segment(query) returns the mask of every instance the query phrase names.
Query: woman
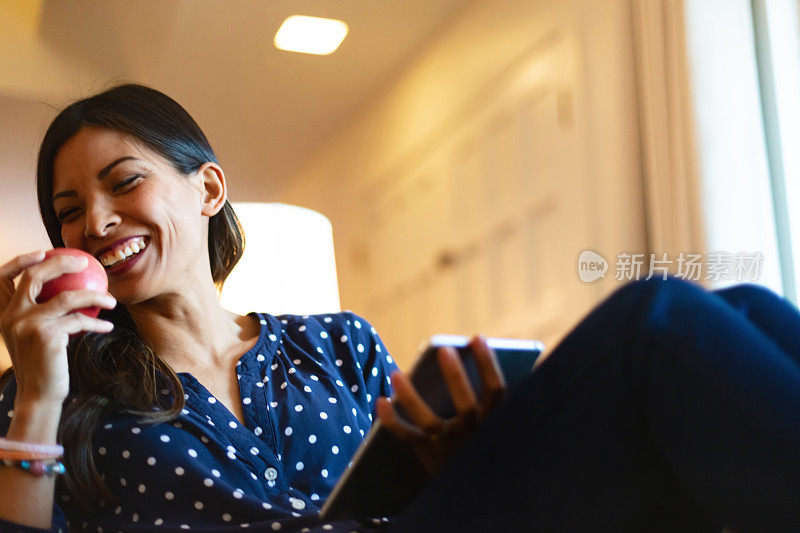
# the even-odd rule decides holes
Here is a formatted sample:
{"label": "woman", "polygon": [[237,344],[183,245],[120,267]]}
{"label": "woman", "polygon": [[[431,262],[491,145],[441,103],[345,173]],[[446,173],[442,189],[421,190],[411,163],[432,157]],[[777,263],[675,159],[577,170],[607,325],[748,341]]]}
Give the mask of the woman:
{"label": "woman", "polygon": [[[10,467],[0,467],[0,518],[42,528],[52,525],[64,528],[63,513],[75,529],[200,526],[257,523],[290,530],[320,522],[314,517],[370,426],[378,395],[391,396],[389,373],[398,368],[368,321],[349,312],[310,316],[237,315],[221,308],[217,291],[241,256],[244,244],[238,222],[227,200],[226,178],[204,134],[182,107],[164,94],[142,86],[124,85],[67,107],[53,122],[42,141],[38,170],[38,195],[44,224],[54,245],[78,248],[93,254],[107,266],[110,294],[75,290],[41,305],[33,303],[43,283],[63,273],[82,269],[86,265],[63,256],[42,261],[42,251],[22,256],[3,266],[2,331],[12,357],[15,378],[3,391],[0,429],[7,439],[20,442],[66,443],[66,483],[58,488],[53,508],[54,481]],[[105,309],[97,319],[67,312],[93,304]],[[337,523],[337,530],[352,530],[358,522]],[[82,331],[90,333],[68,344],[68,336]],[[62,403],[71,392],[73,400],[65,405],[61,425]],[[20,285],[15,292],[11,280],[19,275]]]}
{"label": "woman", "polygon": [[[44,260],[42,251],[19,257],[1,267],[0,327],[12,357],[14,377],[0,395],[0,432],[10,443],[64,444],[66,472],[63,484],[15,465],[0,467],[0,515],[2,530],[70,529],[100,531],[254,528],[285,531],[418,530],[622,530],[775,526],[795,527],[800,494],[796,391],[800,383],[796,335],[800,320],[795,309],[770,293],[751,287],[711,294],[677,280],[630,284],[599,306],[508,398],[492,352],[478,336],[472,342],[481,370],[484,392],[476,399],[453,352],[442,349],[439,360],[459,414],[445,424],[427,408],[397,368],[372,326],[351,312],[307,316],[237,315],[220,308],[217,291],[242,254],[243,240],[227,196],[225,176],[200,128],[174,100],[145,86],[127,84],[70,105],[53,121],[42,142],[37,175],[40,210],[52,244],[83,249],[107,263],[110,295],[89,291],[66,293],[42,305],[34,302],[43,282],[84,266],[64,256]],[[434,480],[401,515],[323,523],[315,516],[376,415],[414,447]],[[394,394],[415,423],[399,420],[388,398]],[[70,311],[93,304],[104,309],[96,320]]]}

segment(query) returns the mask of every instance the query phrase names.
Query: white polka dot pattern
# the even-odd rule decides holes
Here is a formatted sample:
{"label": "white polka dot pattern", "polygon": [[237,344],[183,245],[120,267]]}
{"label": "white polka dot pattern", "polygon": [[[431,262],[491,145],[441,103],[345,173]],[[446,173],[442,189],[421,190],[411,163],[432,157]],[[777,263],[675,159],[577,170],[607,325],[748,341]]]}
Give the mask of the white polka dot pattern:
{"label": "white polka dot pattern", "polygon": [[[322,315],[288,315],[250,314],[258,318],[262,330],[255,345],[238,359],[234,373],[240,392],[237,419],[218,397],[187,372],[179,374],[186,403],[178,418],[167,423],[145,424],[126,413],[116,413],[103,422],[94,442],[96,466],[123,503],[105,506],[94,515],[87,515],[61,486],[57,489],[57,502],[74,527],[94,531],[123,531],[127,522],[169,530],[225,525],[258,530],[322,530],[351,531],[359,527],[353,520],[324,524],[316,517],[320,507],[369,430],[374,416],[374,398],[393,395],[388,377],[397,367],[373,327],[350,311]],[[6,432],[13,413],[14,379],[0,394],[0,436]],[[169,399],[171,393],[162,383],[157,390]]]}

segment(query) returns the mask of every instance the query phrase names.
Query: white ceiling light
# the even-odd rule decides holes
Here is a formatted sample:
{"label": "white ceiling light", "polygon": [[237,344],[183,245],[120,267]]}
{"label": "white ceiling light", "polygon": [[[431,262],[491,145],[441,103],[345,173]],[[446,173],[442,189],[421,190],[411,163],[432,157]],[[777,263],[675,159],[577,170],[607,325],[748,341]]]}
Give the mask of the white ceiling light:
{"label": "white ceiling light", "polygon": [[321,55],[328,55],[337,49],[345,37],[348,31],[348,25],[340,20],[298,15],[294,15],[287,18],[276,33],[274,40],[275,46],[282,50]]}

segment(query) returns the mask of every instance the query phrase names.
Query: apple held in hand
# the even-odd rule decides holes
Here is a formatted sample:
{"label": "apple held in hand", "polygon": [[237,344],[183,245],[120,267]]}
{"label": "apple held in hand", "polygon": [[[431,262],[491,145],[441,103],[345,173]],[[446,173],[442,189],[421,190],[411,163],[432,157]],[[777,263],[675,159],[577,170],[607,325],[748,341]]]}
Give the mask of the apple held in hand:
{"label": "apple held in hand", "polygon": [[[108,278],[102,265],[95,257],[79,249],[61,247],[50,250],[45,253],[45,259],[58,255],[70,255],[78,257],[85,257],[89,260],[84,270],[74,273],[66,273],[45,283],[37,299],[37,303],[43,303],[64,291],[86,289],[94,290],[106,293],[108,288]],[[93,306],[74,310],[90,317],[97,318],[101,307]]]}

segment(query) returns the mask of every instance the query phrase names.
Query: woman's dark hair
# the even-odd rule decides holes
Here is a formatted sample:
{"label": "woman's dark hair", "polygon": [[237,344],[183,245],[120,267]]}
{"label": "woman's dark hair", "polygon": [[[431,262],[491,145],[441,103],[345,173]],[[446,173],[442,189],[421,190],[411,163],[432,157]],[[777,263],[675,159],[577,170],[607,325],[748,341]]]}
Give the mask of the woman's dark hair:
{"label": "woman's dark hair", "polygon": [[[114,499],[93,462],[93,435],[104,418],[116,410],[133,414],[146,423],[164,422],[175,418],[184,406],[184,392],[178,376],[140,336],[138,326],[124,305],[119,303],[114,310],[101,310],[100,318],[112,321],[116,327],[109,333],[88,333],[71,341],[68,346],[71,400],[65,408],[59,427],[59,437],[65,445],[66,484],[70,492],[87,508],[100,501]],[[45,133],[38,156],[37,191],[40,214],[53,247],[64,246],[61,236],[61,226],[52,205],[54,160],[60,148],[83,127],[94,126],[112,130],[140,143],[170,162],[180,174],[187,176],[207,162],[219,163],[209,143],[197,124],[182,106],[165,94],[141,84],[125,83],[71,104],[58,114]],[[212,278],[218,292],[241,257],[244,249],[243,231],[230,203],[226,201],[223,208],[209,220],[208,245]]]}

